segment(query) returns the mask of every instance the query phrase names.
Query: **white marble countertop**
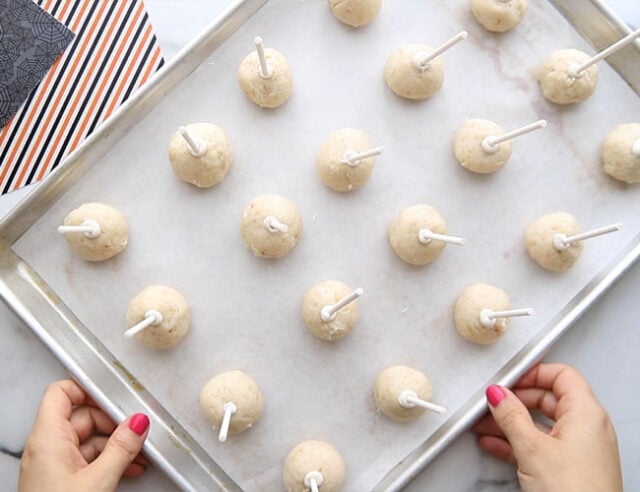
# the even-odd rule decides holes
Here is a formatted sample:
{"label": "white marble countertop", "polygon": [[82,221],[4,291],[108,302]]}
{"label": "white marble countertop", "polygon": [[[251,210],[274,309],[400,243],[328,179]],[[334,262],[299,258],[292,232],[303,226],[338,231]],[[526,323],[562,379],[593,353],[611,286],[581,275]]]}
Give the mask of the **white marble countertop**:
{"label": "white marble countertop", "polygon": [[[618,433],[622,459],[625,490],[640,490],[640,400],[635,388],[640,377],[640,367],[636,358],[640,351],[640,305],[637,301],[640,284],[640,265],[636,265],[579,321],[548,355],[547,360],[560,361],[574,365],[589,379],[596,393],[611,415]],[[0,347],[0,358],[3,368],[0,384],[2,416],[0,420],[0,490],[16,490],[19,465],[18,459],[31,427],[43,390],[49,382],[65,377],[64,368],[4,305],[0,303],[0,331],[3,341]],[[471,491],[502,492],[519,490],[514,468],[500,463],[477,450],[472,433],[464,433],[405,490],[410,492],[425,491]],[[225,6],[226,0],[145,0],[166,59],[170,59],[185,43],[199,32]],[[122,482],[119,491],[173,491],[178,489],[161,471],[151,468],[142,479]],[[636,0],[609,0],[609,4],[631,25],[640,26],[640,6]],[[29,192],[29,188],[0,197],[0,217]]]}

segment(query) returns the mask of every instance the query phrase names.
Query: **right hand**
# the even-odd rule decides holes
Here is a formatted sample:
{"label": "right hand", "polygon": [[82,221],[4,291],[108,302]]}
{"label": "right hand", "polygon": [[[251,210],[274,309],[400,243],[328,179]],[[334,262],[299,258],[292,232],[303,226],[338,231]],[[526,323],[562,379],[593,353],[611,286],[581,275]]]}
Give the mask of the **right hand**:
{"label": "right hand", "polygon": [[[523,491],[568,492],[622,492],[622,478],[616,434],[608,414],[597,400],[586,380],[573,368],[560,364],[539,364],[534,367],[519,380],[513,391],[500,386],[490,386],[487,390],[490,412],[474,426],[480,448],[502,460],[516,464],[519,481]],[[535,424],[528,411],[536,408],[555,423],[551,428]]]}

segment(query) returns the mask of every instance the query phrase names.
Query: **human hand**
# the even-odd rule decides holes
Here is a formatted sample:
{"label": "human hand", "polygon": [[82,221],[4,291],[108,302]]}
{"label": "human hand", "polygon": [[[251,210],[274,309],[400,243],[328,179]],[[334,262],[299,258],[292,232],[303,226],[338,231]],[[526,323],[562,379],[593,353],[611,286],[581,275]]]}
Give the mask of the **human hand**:
{"label": "human hand", "polygon": [[[539,364],[526,373],[518,382],[513,391],[495,385],[488,387],[486,391],[490,412],[474,426],[480,448],[502,460],[516,464],[519,481],[523,491],[566,492],[611,492],[622,491],[622,481],[619,454],[615,431],[607,413],[597,400],[588,383],[574,368],[560,364]],[[535,424],[528,410],[539,410],[554,423],[552,427]]]}
{"label": "human hand", "polygon": [[72,380],[64,380],[52,384],[47,388],[40,406],[33,429],[28,439],[21,461],[19,484],[19,492],[39,492],[45,490],[49,492],[106,492],[115,490],[122,476],[133,478],[144,474],[149,461],[139,454],[148,433],[149,419],[145,414],[135,414],[117,426],[106,414],[96,407],[85,392]]}

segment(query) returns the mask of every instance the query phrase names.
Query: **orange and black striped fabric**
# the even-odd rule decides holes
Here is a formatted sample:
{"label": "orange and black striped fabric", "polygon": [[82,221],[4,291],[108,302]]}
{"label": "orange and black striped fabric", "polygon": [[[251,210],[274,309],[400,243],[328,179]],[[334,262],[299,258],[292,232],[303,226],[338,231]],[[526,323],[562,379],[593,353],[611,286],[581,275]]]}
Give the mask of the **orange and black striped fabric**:
{"label": "orange and black striped fabric", "polygon": [[33,0],[76,34],[74,41],[56,62],[19,110],[0,132],[0,192],[5,193],[42,179],[50,171],[55,168],[124,101],[157,70],[163,65],[164,61],[142,0]]}

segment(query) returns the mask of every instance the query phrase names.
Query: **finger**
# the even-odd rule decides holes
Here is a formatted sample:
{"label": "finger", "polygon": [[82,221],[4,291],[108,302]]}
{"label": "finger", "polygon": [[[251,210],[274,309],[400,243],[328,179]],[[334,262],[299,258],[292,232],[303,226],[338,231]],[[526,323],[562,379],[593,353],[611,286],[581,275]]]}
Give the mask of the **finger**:
{"label": "finger", "polygon": [[552,391],[536,388],[522,388],[513,390],[515,395],[519,398],[526,407],[531,410],[540,410],[548,419],[557,420],[557,412],[558,400]]}
{"label": "finger", "polygon": [[80,406],[73,410],[69,420],[78,437],[80,443],[91,437],[96,430],[99,434],[109,435],[114,431],[116,424],[112,421],[108,415],[99,409],[87,406]]}
{"label": "finger", "polygon": [[532,387],[551,390],[556,396],[559,399],[567,395],[586,395],[592,397],[593,393],[589,384],[577,370],[570,366],[562,364],[548,363],[542,363],[535,366],[520,379],[514,388],[532,388]]}
{"label": "finger", "polygon": [[497,424],[513,448],[513,451],[516,458],[529,452],[532,448],[536,448],[542,445],[546,436],[538,431],[535,426],[528,410],[525,406],[509,389],[495,385],[487,387],[486,393],[490,410]]}
{"label": "finger", "polygon": [[472,431],[478,434],[483,435],[489,435],[499,437],[505,437],[502,431],[495,421],[491,413],[489,413],[483,417],[472,427]]}
{"label": "finger", "polygon": [[[93,462],[100,454],[104,449],[108,440],[108,436],[93,436],[80,445],[79,449],[83,457],[87,463]],[[152,463],[143,454],[139,453],[134,459],[133,464],[139,465],[139,467],[145,468]],[[124,475],[127,476],[126,469]]]}
{"label": "finger", "polygon": [[130,479],[138,478],[146,472],[148,466],[134,462],[128,466],[123,474],[124,477]]}
{"label": "finger", "polygon": [[478,437],[477,442],[479,447],[484,451],[503,461],[514,464],[517,462],[512,447],[506,439],[500,437],[483,435]]}
{"label": "finger", "polygon": [[79,447],[80,452],[87,463],[92,463],[100,454],[106,445],[109,437],[103,436],[93,436],[84,441]]}
{"label": "finger", "polygon": [[74,406],[81,405],[86,401],[86,394],[73,380],[63,380],[51,384],[47,387],[40,405],[36,419],[36,424],[44,426],[46,428],[50,428],[61,419],[67,420],[71,415]]}
{"label": "finger", "polygon": [[[478,421],[471,429],[472,431],[480,436],[484,435],[505,438],[504,434],[491,414],[487,414]],[[551,431],[551,427],[543,423],[534,421],[534,427],[548,435]]]}
{"label": "finger", "polygon": [[107,489],[115,488],[120,478],[138,455],[142,448],[145,439],[148,434],[149,418],[143,414],[135,414],[120,424],[108,439],[102,452],[94,462],[87,467],[87,471],[94,475],[93,479],[103,483]]}

